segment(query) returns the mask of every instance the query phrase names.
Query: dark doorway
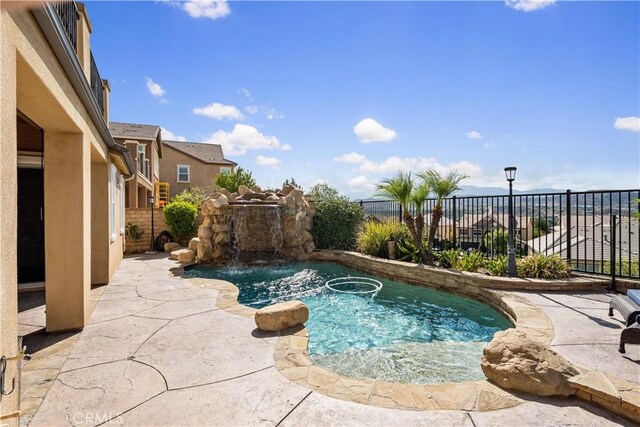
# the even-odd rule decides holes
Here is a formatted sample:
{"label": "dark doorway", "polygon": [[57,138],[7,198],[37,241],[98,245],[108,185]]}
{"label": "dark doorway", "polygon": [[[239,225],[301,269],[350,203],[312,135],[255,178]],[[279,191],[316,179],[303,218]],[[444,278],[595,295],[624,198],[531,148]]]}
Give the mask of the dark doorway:
{"label": "dark doorway", "polygon": [[40,282],[45,280],[44,227],[44,178],[43,169],[19,168],[18,173],[18,277],[18,283]]}

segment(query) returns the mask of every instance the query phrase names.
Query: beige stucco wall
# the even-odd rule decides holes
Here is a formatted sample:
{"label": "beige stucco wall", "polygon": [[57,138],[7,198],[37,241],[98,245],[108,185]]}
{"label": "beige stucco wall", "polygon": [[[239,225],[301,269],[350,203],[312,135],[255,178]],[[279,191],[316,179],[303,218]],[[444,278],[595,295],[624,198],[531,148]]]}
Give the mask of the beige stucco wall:
{"label": "beige stucco wall", "polygon": [[[167,182],[170,184],[171,197],[191,187],[200,187],[212,191],[215,189],[214,183],[215,179],[220,172],[220,166],[225,167],[229,165],[206,164],[171,147],[164,143],[163,148],[163,156],[160,160],[160,181]],[[190,165],[190,183],[177,183],[177,165]]]}
{"label": "beige stucco wall", "polygon": [[[107,147],[42,33],[31,12],[25,9],[1,9],[0,17],[0,242],[0,354],[11,356],[17,352],[17,189],[16,110],[20,110],[45,131],[45,211],[47,319],[47,329],[51,331],[83,328],[89,314],[89,291],[91,283],[92,224],[91,191],[93,184],[91,177],[91,162],[108,164]],[[18,411],[18,392],[3,397],[0,410],[3,417]],[[122,242],[121,237],[109,245],[109,275],[121,256]],[[16,376],[17,362],[9,362],[7,369],[9,381]],[[17,423],[16,418],[2,423]]]}

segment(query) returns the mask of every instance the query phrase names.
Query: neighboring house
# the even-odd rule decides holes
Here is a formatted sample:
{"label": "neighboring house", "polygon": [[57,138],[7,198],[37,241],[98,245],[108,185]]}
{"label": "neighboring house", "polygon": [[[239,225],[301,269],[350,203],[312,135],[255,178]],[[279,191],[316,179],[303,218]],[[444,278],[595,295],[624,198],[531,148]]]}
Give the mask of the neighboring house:
{"label": "neighboring house", "polygon": [[[572,264],[577,264],[589,271],[598,270],[601,264],[610,262],[612,252],[612,229],[609,215],[601,216],[597,215],[585,217],[580,215],[572,217],[572,224],[570,234],[565,226],[554,226],[548,234],[527,241],[528,250],[532,253],[541,253],[547,255],[555,254],[567,260],[570,250]],[[616,242],[614,254],[617,262],[638,264],[640,257],[640,225],[638,219],[626,217],[620,217],[616,225]]]}
{"label": "neighboring house", "polygon": [[[46,293],[46,331],[69,331],[83,329],[90,314],[91,284],[108,284],[122,256],[124,238],[123,197],[123,181],[134,174],[134,166],[128,150],[115,143],[109,132],[109,86],[100,76],[90,48],[91,25],[84,6],[79,3],[38,3],[2,4],[0,11],[0,40],[2,52],[0,59],[0,219],[0,310],[1,315],[0,342],[1,355],[10,356],[18,354],[18,289],[43,285]],[[11,423],[19,414],[19,360],[6,363],[5,388],[10,388],[14,378],[16,392],[2,397],[1,410],[2,423]]]}
{"label": "neighboring house", "polygon": [[161,181],[169,183],[171,194],[175,195],[191,187],[200,187],[210,191],[214,190],[214,182],[218,174],[222,172],[231,172],[237,164],[224,158],[222,147],[217,144],[199,143],[163,140],[164,153],[160,161]]}
{"label": "neighboring house", "polygon": [[155,185],[159,182],[160,172],[160,159],[163,155],[163,146],[161,138],[161,130],[159,126],[116,122],[110,122],[110,131],[115,141],[129,149],[133,158],[137,171],[134,178],[126,182],[126,208],[144,208],[150,206],[149,201],[151,196],[155,194]]}
{"label": "neighboring house", "polygon": [[[484,235],[496,229],[508,229],[508,220],[509,216],[507,212],[494,212],[490,207],[487,212],[464,215],[458,220],[457,235],[457,239],[460,245],[464,247],[477,247],[482,244]],[[516,239],[525,240],[533,236],[534,230],[532,218],[522,216],[514,215],[514,231]]]}

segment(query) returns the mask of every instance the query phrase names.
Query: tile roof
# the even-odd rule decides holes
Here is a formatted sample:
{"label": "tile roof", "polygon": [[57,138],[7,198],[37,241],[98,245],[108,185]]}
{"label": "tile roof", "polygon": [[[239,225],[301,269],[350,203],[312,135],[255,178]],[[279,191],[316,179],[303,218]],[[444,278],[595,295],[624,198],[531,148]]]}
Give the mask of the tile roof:
{"label": "tile roof", "polygon": [[155,125],[134,124],[130,123],[114,122],[113,121],[109,123],[110,134],[115,138],[129,138],[136,139],[134,138],[155,139],[160,131],[160,127]]}
{"label": "tile roof", "polygon": [[163,140],[163,144],[179,151],[205,163],[212,164],[219,164],[236,165],[235,162],[225,159],[221,145],[217,144],[201,143],[178,141],[173,141]]}

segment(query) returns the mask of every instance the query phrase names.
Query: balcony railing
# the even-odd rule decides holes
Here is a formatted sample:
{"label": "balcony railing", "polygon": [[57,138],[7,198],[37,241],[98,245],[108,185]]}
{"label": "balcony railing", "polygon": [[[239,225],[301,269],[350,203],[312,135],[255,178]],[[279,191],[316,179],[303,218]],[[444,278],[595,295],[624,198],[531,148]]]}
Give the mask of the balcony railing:
{"label": "balcony railing", "polygon": [[90,83],[91,89],[103,115],[105,110],[104,107],[104,86],[92,53],[90,53]]}
{"label": "balcony railing", "polygon": [[53,5],[58,15],[70,41],[74,48],[77,50],[77,29],[79,14],[75,2],[71,1],[65,1],[63,2],[54,2]]}

